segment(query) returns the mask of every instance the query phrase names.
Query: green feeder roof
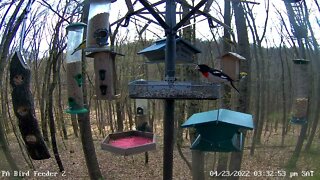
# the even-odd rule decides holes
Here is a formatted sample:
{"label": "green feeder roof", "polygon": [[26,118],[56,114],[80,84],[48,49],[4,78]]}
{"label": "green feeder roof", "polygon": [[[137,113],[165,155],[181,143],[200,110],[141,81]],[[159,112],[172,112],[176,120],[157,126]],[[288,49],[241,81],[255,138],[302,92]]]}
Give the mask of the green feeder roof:
{"label": "green feeder roof", "polygon": [[225,109],[220,109],[216,110],[204,112],[193,114],[186,122],[182,124],[181,128],[193,127],[197,128],[197,126],[199,126],[213,123],[217,125],[219,124],[223,124],[227,126],[228,127],[232,127],[248,129],[253,129],[254,127],[252,117],[252,115],[234,111],[229,110]]}

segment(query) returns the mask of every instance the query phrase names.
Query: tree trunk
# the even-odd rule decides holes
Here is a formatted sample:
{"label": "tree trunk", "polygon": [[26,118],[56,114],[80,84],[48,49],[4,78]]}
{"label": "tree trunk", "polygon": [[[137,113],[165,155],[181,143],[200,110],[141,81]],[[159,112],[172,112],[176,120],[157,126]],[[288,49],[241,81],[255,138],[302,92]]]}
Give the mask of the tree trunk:
{"label": "tree trunk", "polygon": [[[90,120],[90,112],[86,112],[88,113],[78,114],[78,120],[80,131],[82,145],[85,158],[89,176],[91,180],[103,179],[103,177],[101,173],[97,159],[94,145],[92,137],[91,127]],[[86,77],[85,73],[86,71],[86,67],[85,54],[86,53],[82,52],[82,68],[83,86],[83,100],[84,105],[87,105],[87,98]],[[89,5],[88,1],[85,1],[83,9],[83,12],[82,21],[87,23],[88,19]],[[84,107],[87,108],[89,107]]]}
{"label": "tree trunk", "polygon": [[[234,10],[235,16],[235,21],[237,29],[238,45],[238,54],[246,58],[246,61],[241,61],[240,64],[240,72],[247,72],[248,76],[242,79],[241,79],[239,88],[240,94],[237,110],[240,112],[247,113],[249,112],[250,94],[249,90],[250,80],[250,66],[251,58],[250,47],[248,39],[247,28],[244,14],[244,10],[240,1],[232,1],[232,5]],[[230,160],[229,169],[231,172],[234,171],[238,171],[241,169],[242,157],[243,153],[241,152],[232,152]],[[230,177],[230,179],[239,179],[239,177]],[[244,133],[244,137],[245,135],[247,133]]]}

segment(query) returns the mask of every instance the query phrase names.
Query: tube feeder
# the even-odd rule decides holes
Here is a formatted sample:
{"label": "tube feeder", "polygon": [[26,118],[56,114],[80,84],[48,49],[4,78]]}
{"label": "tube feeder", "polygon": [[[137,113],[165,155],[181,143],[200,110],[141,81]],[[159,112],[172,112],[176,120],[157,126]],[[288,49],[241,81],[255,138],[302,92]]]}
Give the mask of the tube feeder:
{"label": "tube feeder", "polygon": [[306,115],[307,117],[308,101],[308,96],[310,83],[309,66],[309,60],[303,59],[294,59],[293,62],[293,71],[295,81],[294,82],[294,93],[293,112],[293,116],[291,120],[291,123],[296,124],[304,124],[307,122]]}
{"label": "tube feeder", "polygon": [[94,0],[90,1],[90,5],[88,19],[87,38],[85,51],[88,52],[87,57],[94,58],[95,81],[96,91],[96,98],[99,100],[112,100],[117,98],[115,85],[116,77],[115,63],[115,59],[116,55],[122,55],[111,51],[109,45],[108,41],[109,33],[109,18],[111,6],[111,3],[116,1],[114,0]]}
{"label": "tube feeder", "polygon": [[68,33],[67,54],[66,59],[67,63],[67,67],[68,99],[68,103],[69,107],[66,111],[67,113],[74,114],[85,113],[89,111],[83,106],[83,102],[82,81],[83,80],[82,73],[82,65],[81,61],[82,53],[81,51],[75,51],[76,48],[82,43],[83,37],[83,33],[84,29],[87,25],[83,23],[74,23],[66,27],[66,29]]}

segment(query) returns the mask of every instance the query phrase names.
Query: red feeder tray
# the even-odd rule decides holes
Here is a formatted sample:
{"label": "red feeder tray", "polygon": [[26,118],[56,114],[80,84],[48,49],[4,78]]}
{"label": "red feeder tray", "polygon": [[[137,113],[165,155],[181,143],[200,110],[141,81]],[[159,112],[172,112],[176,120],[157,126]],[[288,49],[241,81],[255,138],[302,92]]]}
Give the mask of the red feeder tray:
{"label": "red feeder tray", "polygon": [[154,150],[156,149],[156,145],[155,138],[154,134],[149,132],[133,131],[129,131],[125,132],[121,132],[112,134],[110,134],[105,138],[101,144],[101,148],[104,150],[114,153],[122,155],[129,155],[136,154],[148,151]]}

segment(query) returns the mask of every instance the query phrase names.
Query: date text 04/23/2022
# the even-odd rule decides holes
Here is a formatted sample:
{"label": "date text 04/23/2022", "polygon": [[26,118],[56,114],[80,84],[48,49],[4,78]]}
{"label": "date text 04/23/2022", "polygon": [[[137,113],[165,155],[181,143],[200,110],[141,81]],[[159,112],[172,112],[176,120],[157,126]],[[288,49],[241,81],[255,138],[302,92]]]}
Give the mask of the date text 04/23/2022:
{"label": "date text 04/23/2022", "polygon": [[233,176],[244,177],[285,177],[287,176],[291,178],[293,177],[302,176],[300,177],[312,176],[314,175],[314,171],[310,170],[298,172],[292,171],[294,172],[287,172],[283,170],[271,170],[263,171],[259,170],[251,171],[243,171],[239,170],[241,171],[210,171],[209,174],[212,177],[229,177]]}

